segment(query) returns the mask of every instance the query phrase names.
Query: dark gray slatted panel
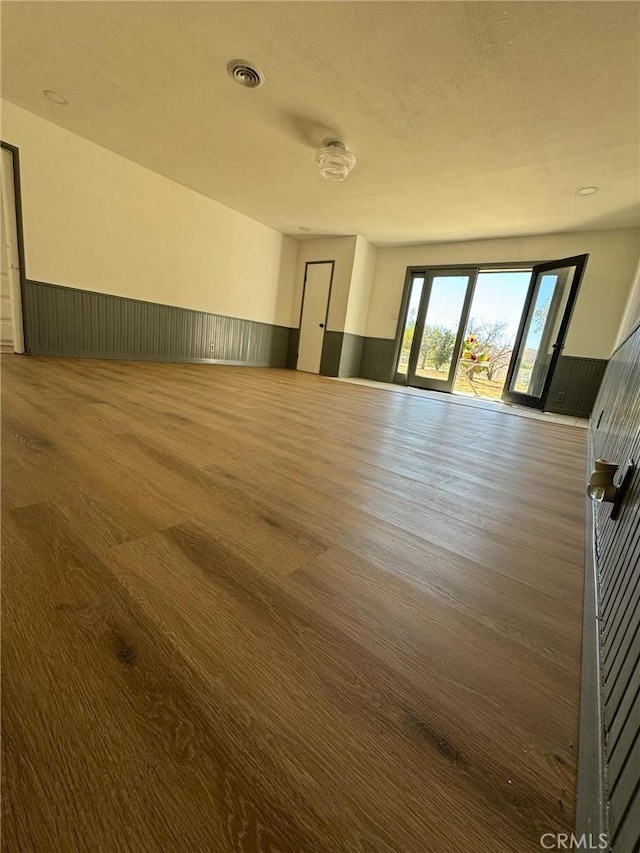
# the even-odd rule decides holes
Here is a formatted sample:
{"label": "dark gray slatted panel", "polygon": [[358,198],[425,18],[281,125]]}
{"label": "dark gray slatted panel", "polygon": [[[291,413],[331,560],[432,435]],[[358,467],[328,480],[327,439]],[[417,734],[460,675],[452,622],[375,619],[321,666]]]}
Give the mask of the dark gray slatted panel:
{"label": "dark gray slatted panel", "polygon": [[561,356],[558,362],[547,399],[547,407],[549,411],[587,417],[591,414],[607,365],[606,360],[566,356]]}
{"label": "dark gray slatted panel", "polygon": [[640,670],[636,669],[630,681],[627,689],[615,716],[611,719],[608,729],[608,746],[609,752],[614,754],[617,748],[617,744],[622,735],[626,733],[626,724],[636,705],[640,698]]}
{"label": "dark gray slatted panel", "polygon": [[[632,641],[632,634],[634,626],[640,621],[640,580],[638,571],[629,570],[629,582],[621,598],[619,606],[612,614],[610,624],[614,626],[614,630],[610,631],[609,637],[603,640],[604,655],[603,660],[607,675],[610,676],[620,661],[628,656],[629,645]],[[631,553],[634,560],[640,560],[640,547],[635,547]]]}
{"label": "dark gray slatted panel", "polygon": [[[621,518],[615,522],[610,519],[611,505],[598,505],[595,516],[599,586],[601,650],[610,834],[614,853],[637,853],[640,848],[640,472],[636,470]],[[609,363],[594,409],[592,424],[594,455],[624,465],[630,458],[640,464],[640,328],[620,348]]]}
{"label": "dark gray slatted panel", "polygon": [[326,330],[324,334],[321,357],[320,371],[321,375],[337,377],[339,374],[340,362],[344,333],[340,331],[336,331]]}
{"label": "dark gray slatted panel", "polygon": [[359,376],[362,352],[363,338],[357,335],[340,331],[326,330],[324,336],[320,369],[320,374],[328,376]]}
{"label": "dark gray slatted panel", "polygon": [[[602,594],[603,609],[615,611],[621,607],[625,606],[625,595],[637,580],[633,564],[630,560],[625,571],[611,577],[610,583],[603,587]],[[615,561],[620,552],[634,549],[634,532],[630,529],[623,543],[621,538],[620,547],[612,557]],[[611,635],[616,633],[619,628],[619,623],[612,621],[607,624],[604,634],[605,642],[609,642]]]}
{"label": "dark gray slatted panel", "polygon": [[624,767],[628,761],[633,749],[634,741],[640,731],[640,704],[637,700],[637,689],[631,689],[628,694],[633,698],[628,715],[622,720],[621,735],[613,744],[610,737],[608,745],[609,779],[610,791],[614,791]]}
{"label": "dark gray slatted panel", "polygon": [[633,851],[633,853],[637,853],[638,849],[638,838],[640,823],[640,785],[636,790],[626,813],[621,819],[614,844],[614,851]]}
{"label": "dark gray slatted panel", "polygon": [[622,701],[640,662],[640,654],[638,650],[640,639],[639,619],[635,616],[629,632],[629,638],[623,649],[614,661],[610,671],[610,681],[605,675],[605,720],[610,725],[618,712]]}
{"label": "dark gray slatted panel", "polygon": [[[610,789],[610,820],[613,834],[614,850],[617,851],[621,849],[619,845],[615,843],[626,815],[631,806],[640,784],[639,776],[640,772],[640,732],[636,732],[636,735],[621,772]],[[640,824],[636,828],[636,832],[640,834]],[[635,853],[636,847],[630,849]],[[638,841],[637,835],[634,843]]]}
{"label": "dark gray slatted panel", "polygon": [[395,368],[394,360],[396,349],[396,342],[392,339],[375,338],[365,337],[363,340],[360,369],[360,377],[381,381],[392,381]]}
{"label": "dark gray slatted panel", "polygon": [[360,368],[362,356],[363,340],[361,336],[345,332],[344,335],[340,360],[339,375],[356,377],[360,375]]}
{"label": "dark gray slatted panel", "polygon": [[31,353],[37,355],[57,355],[152,359],[178,361],[219,361],[282,367],[287,366],[290,328],[70,288],[28,281],[25,288],[24,311],[28,346]]}

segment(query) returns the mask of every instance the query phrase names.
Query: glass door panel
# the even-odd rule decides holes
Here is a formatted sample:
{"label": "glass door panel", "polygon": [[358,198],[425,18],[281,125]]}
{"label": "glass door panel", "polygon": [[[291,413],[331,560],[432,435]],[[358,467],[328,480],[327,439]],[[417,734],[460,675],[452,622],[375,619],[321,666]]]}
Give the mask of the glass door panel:
{"label": "glass door panel", "polygon": [[411,352],[424,284],[424,274],[414,274],[411,278],[409,289],[405,321],[400,346],[400,350],[396,372],[402,376],[406,376]]}
{"label": "glass door panel", "polygon": [[529,314],[524,337],[518,356],[516,367],[508,389],[536,397],[541,395],[547,370],[552,352],[548,347],[543,345],[542,337],[551,314],[551,305],[553,301],[558,301],[557,297],[560,289],[564,290],[557,272],[541,275],[536,284],[532,306]]}
{"label": "glass door panel", "polygon": [[588,256],[584,255],[536,266],[533,270],[526,307],[520,327],[517,342],[508,372],[503,399],[508,401],[538,408],[544,407],[554,370],[563,348],[570,318]]}
{"label": "glass door panel", "polygon": [[477,270],[428,271],[421,308],[419,312],[408,365],[408,381],[410,385],[438,390],[451,390],[457,364]]}

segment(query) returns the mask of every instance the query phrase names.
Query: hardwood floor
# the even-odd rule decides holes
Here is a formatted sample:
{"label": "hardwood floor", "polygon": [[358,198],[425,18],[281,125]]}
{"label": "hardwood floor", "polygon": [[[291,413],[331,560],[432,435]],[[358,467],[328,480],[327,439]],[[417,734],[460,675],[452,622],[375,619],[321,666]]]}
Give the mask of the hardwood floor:
{"label": "hardwood floor", "polygon": [[580,665],[586,432],[578,429],[341,383],[290,371],[230,367],[31,358],[3,354],[3,832],[5,853],[147,853],[228,853],[435,853],[539,851],[542,832],[572,831]]}

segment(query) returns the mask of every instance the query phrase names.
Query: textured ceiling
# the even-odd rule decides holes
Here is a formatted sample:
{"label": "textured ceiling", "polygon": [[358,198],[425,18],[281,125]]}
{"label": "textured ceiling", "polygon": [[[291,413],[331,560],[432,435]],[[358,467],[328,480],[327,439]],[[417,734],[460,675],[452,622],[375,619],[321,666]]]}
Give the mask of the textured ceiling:
{"label": "textured ceiling", "polygon": [[[362,234],[378,244],[453,240],[633,226],[639,223],[640,6],[627,2],[4,2],[2,12],[2,96],[25,108],[283,232],[299,236],[302,225],[315,234]],[[314,166],[314,149],[329,137],[341,138],[358,156],[358,166],[345,183],[325,183]],[[264,88],[245,91],[227,77],[226,62],[237,57],[254,61],[267,75]],[[44,98],[43,89],[54,89],[69,98],[69,106],[59,107]],[[597,184],[601,192],[587,198],[576,195],[577,187]]]}

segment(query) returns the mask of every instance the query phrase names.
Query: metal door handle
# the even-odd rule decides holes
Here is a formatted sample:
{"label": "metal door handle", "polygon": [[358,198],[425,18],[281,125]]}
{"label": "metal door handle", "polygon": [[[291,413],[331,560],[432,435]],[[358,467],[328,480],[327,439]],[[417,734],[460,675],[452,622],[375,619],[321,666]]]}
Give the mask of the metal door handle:
{"label": "metal door handle", "polygon": [[319,326],[320,328],[324,328],[325,324],[324,323],[320,323]]}

